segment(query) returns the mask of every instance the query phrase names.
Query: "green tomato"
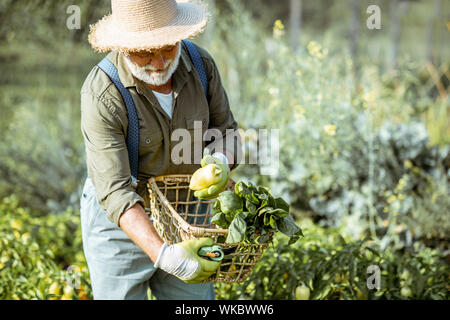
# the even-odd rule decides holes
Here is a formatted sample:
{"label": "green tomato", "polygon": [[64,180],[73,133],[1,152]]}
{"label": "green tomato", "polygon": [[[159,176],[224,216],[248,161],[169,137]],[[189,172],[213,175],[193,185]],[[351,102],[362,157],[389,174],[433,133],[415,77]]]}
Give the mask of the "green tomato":
{"label": "green tomato", "polygon": [[401,295],[405,297],[410,297],[412,296],[412,292],[410,288],[408,287],[403,287],[401,290]]}
{"label": "green tomato", "polygon": [[307,286],[303,285],[301,285],[297,287],[295,291],[296,299],[297,300],[309,300],[310,294],[310,290]]}
{"label": "green tomato", "polygon": [[326,281],[330,279],[330,274],[327,273],[323,275],[322,280]]}
{"label": "green tomato", "polygon": [[400,276],[400,279],[404,280],[408,280],[410,276],[410,274],[408,270],[406,269],[405,269]]}

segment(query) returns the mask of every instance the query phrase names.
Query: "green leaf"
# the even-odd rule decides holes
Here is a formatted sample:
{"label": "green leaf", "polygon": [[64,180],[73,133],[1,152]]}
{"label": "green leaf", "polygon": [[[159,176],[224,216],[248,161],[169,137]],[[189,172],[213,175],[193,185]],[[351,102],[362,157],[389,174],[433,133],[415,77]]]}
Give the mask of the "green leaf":
{"label": "green leaf", "polygon": [[243,211],[239,213],[240,216],[244,219],[245,219],[249,216],[249,212],[247,211]]}
{"label": "green leaf", "polygon": [[269,198],[269,197],[267,194],[263,193],[257,193],[256,195],[259,200],[268,200]]}
{"label": "green leaf", "polygon": [[255,225],[248,225],[246,229],[246,233],[245,238],[249,240],[251,242],[256,240],[256,235],[255,233],[256,229]]}
{"label": "green leaf", "polygon": [[257,209],[256,205],[247,200],[246,201],[246,202],[245,206],[248,211],[253,214],[255,214],[257,210]]}
{"label": "green leaf", "polygon": [[269,188],[261,186],[259,186],[258,185],[257,190],[259,194],[264,194],[268,196],[272,197],[272,195],[269,189]]}
{"label": "green leaf", "polygon": [[258,216],[262,216],[267,212],[269,212],[274,209],[271,207],[265,207],[259,210],[258,211]]}
{"label": "green leaf", "polygon": [[35,294],[36,298],[40,300],[44,300],[44,296],[42,294],[39,289],[36,289]]}
{"label": "green leaf", "polygon": [[240,181],[241,182],[236,183],[235,188],[235,192],[238,196],[243,197],[247,194],[250,193],[247,186],[244,182]]}
{"label": "green leaf", "polygon": [[213,212],[214,214],[220,212],[222,212],[220,204],[220,201],[216,200],[215,200],[212,207],[213,208]]}
{"label": "green leaf", "polygon": [[265,207],[269,205],[269,198],[261,200],[260,205],[259,203],[259,208],[261,208]]}
{"label": "green leaf", "polygon": [[301,228],[296,225],[294,220],[292,216],[288,214],[288,216],[283,218],[283,219],[278,220],[277,224],[278,230],[287,236],[291,238],[290,239],[288,243],[290,245],[296,242],[303,234]]}
{"label": "green leaf", "polygon": [[269,224],[273,229],[277,229],[277,220],[274,216],[270,216]]}
{"label": "green leaf", "polygon": [[270,222],[270,217],[271,217],[269,213],[268,215],[267,211],[264,215],[264,221],[263,219],[264,223],[264,226],[269,226]]}
{"label": "green leaf", "polygon": [[287,212],[289,212],[290,208],[289,204],[283,199],[280,197],[276,198],[275,199],[275,207],[283,210]]}
{"label": "green leaf", "polygon": [[239,211],[242,211],[243,207],[243,202],[241,198],[233,192],[228,190],[223,192],[219,195],[218,200],[220,203],[220,207],[222,212],[228,215],[232,214],[233,215]]}
{"label": "green leaf", "polygon": [[257,242],[260,244],[262,244],[268,242],[270,239],[270,235],[264,230],[263,230],[261,235],[257,238]]}
{"label": "green leaf", "polygon": [[252,192],[249,197],[248,200],[249,200],[256,205],[259,205],[260,202],[258,198],[255,193],[256,192]]}
{"label": "green leaf", "polygon": [[226,229],[228,228],[230,223],[227,221],[225,213],[219,212],[212,217],[211,222],[222,228]]}
{"label": "green leaf", "polygon": [[221,235],[217,237],[217,243],[225,243],[226,239],[225,236]]}
{"label": "green leaf", "polygon": [[229,227],[229,232],[226,241],[226,243],[239,243],[243,241],[245,234],[247,226],[247,225],[244,219],[245,219],[245,213],[241,212],[235,216]]}
{"label": "green leaf", "polygon": [[279,218],[283,218],[288,216],[289,214],[289,212],[283,209],[274,209],[269,211],[270,214],[275,216]]}

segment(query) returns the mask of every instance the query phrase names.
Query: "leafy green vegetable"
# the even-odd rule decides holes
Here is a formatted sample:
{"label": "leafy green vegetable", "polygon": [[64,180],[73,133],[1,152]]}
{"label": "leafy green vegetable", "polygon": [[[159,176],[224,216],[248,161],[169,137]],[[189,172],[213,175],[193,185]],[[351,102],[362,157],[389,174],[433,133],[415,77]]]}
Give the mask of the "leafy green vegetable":
{"label": "leafy green vegetable", "polygon": [[227,229],[229,225],[229,223],[226,219],[226,215],[225,214],[221,212],[218,212],[212,217],[211,222],[222,228]]}
{"label": "leafy green vegetable", "polygon": [[226,243],[238,243],[243,241],[244,239],[245,234],[247,226],[247,224],[245,220],[245,216],[244,212],[239,212],[235,217],[231,223],[229,227],[229,232],[228,236],[226,240]]}
{"label": "leafy green vegetable", "polygon": [[216,209],[220,209],[215,212],[221,212],[225,215],[225,219],[229,222],[231,222],[237,213],[243,211],[243,200],[232,191],[224,191],[218,196],[218,200],[217,204]]}
{"label": "leafy green vegetable", "polygon": [[289,214],[289,205],[285,200],[280,197],[275,198],[267,187],[255,186],[251,183],[247,185],[243,182],[237,182],[234,192],[230,191],[222,192],[217,199],[213,206],[215,215],[211,221],[220,227],[229,229],[229,233],[225,243],[238,243],[242,242],[255,243],[265,243],[271,241],[273,234],[279,231],[289,237],[289,244],[295,243],[302,235],[302,231],[295,223],[293,218]]}

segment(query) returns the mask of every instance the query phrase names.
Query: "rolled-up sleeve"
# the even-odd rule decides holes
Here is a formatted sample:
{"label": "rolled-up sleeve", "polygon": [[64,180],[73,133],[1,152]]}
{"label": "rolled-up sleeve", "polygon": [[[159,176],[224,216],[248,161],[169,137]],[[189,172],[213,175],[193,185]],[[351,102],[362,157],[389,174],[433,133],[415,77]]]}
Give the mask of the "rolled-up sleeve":
{"label": "rolled-up sleeve", "polygon": [[81,91],[81,130],[85,145],[88,173],[96,190],[96,195],[100,205],[106,212],[109,220],[118,225],[121,214],[139,202],[144,206],[144,200],[136,191],[132,185],[128,156],[124,132],[126,114],[121,114],[114,100],[105,98],[101,96],[99,97],[88,91]]}
{"label": "rolled-up sleeve", "polygon": [[238,125],[234,118],[233,114],[230,108],[229,101],[225,90],[222,84],[221,78],[217,67],[211,56],[205,51],[205,50],[200,49],[204,59],[209,83],[209,100],[210,120],[209,129],[217,129],[222,133],[222,137],[213,141],[205,146],[205,151],[211,154],[217,151],[226,150],[233,155],[233,161],[232,170],[237,167],[242,158],[241,138],[238,129]]}

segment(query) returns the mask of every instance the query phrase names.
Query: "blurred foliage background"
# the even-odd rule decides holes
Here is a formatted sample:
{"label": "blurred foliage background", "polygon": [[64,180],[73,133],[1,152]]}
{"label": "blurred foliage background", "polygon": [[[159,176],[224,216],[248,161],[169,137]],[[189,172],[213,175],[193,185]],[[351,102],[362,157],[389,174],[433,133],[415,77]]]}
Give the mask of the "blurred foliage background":
{"label": "blurred foliage background", "polygon": [[[355,241],[368,238],[375,242],[381,252],[397,252],[391,264],[403,266],[423,248],[435,251],[437,261],[446,262],[448,275],[450,220],[449,180],[450,170],[450,138],[448,93],[450,74],[450,2],[443,0],[363,0],[321,1],[293,0],[272,1],[266,0],[240,1],[208,0],[212,18],[204,34],[193,40],[208,50],[216,60],[236,119],[242,129],[280,129],[280,164],[277,176],[262,176],[258,165],[242,165],[233,174],[235,180],[249,180],[269,186],[274,193],[287,199],[296,218],[314,230],[335,230]],[[78,218],[79,199],[86,172],[83,143],[80,130],[80,88],[89,71],[104,56],[94,52],[87,41],[89,26],[111,11],[109,0],[90,1],[4,0],[0,4],[0,105],[3,115],[0,119],[2,138],[0,145],[0,199],[5,199],[1,215],[7,216],[2,232],[8,233],[11,241],[27,241],[13,222],[18,209],[32,217],[60,226],[70,234]],[[52,257],[58,257],[56,264],[48,267],[63,270],[69,265],[83,260],[78,235],[59,244],[68,250],[66,254],[40,238],[37,230],[29,235]],[[440,277],[439,292],[414,291],[414,297],[448,298],[448,277]],[[366,11],[370,5],[379,5],[381,17],[381,29],[369,29],[366,23],[371,14]],[[316,285],[315,298],[357,297],[353,289],[342,295]],[[73,4],[80,7],[80,28],[72,30],[66,27],[74,12],[67,9]],[[3,252],[7,258],[1,258],[0,279],[13,268],[14,254]],[[248,287],[237,288],[227,297],[230,287],[217,286],[219,298],[238,297],[236,291],[249,296]],[[39,294],[33,292],[22,295],[12,289],[0,297],[41,298],[49,291],[43,287]],[[314,283],[300,271],[287,275],[295,282]],[[292,284],[271,297],[292,298]],[[258,150],[257,137],[248,137],[245,144],[249,150]],[[315,251],[296,251],[290,255],[317,256]],[[392,298],[402,297],[397,289],[379,297]],[[8,280],[8,287],[14,288],[14,281]],[[346,246],[336,243],[339,251]]]}

